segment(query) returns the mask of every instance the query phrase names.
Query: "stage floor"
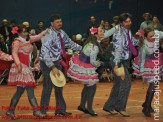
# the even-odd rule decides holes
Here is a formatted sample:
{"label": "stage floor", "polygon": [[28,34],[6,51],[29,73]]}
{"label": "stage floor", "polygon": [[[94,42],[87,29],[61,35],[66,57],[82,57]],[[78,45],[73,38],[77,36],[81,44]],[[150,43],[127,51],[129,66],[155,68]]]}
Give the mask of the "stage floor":
{"label": "stage floor", "polygon": [[[63,118],[49,119],[50,120],[45,119],[41,119],[40,121],[49,122],[51,121],[56,122],[153,122],[154,120],[154,114],[152,114],[152,117],[145,117],[141,111],[142,111],[142,106],[141,106],[144,101],[148,85],[142,83],[141,79],[137,79],[137,80],[132,81],[132,85],[127,105],[127,111],[130,115],[130,117],[122,117],[120,114],[116,115],[111,115],[108,113],[102,110],[104,104],[108,98],[113,84],[112,82],[108,82],[98,83],[93,105],[94,110],[98,113],[98,117],[93,117],[87,114],[85,114],[77,110],[77,106],[79,105],[80,101],[81,93],[83,86],[81,83],[75,82],[71,82],[67,83],[63,90],[63,94],[67,105],[67,111],[73,113],[72,118],[66,118],[68,117]],[[16,87],[14,86],[0,85],[0,117],[1,115],[0,121],[10,121],[10,119],[2,119],[2,116],[5,115],[6,111],[5,109],[9,106],[10,102],[11,99],[16,90]],[[33,114],[33,112],[31,109],[27,110],[25,110],[28,107],[32,108],[31,107],[28,100],[27,94],[25,91],[16,107],[20,106],[19,107],[19,111],[17,107],[14,114],[19,115],[29,115],[29,116]],[[160,96],[156,96],[157,98],[159,97],[159,104],[158,109],[159,107],[158,119],[163,122],[163,96],[162,92],[158,92]],[[48,112],[49,115],[54,115],[55,100],[54,93],[54,88],[51,95],[50,104],[51,108],[52,107]],[[35,95],[38,102],[39,105],[40,103],[41,96],[42,90],[42,84],[36,87],[35,90]],[[18,120],[15,121],[18,122],[24,122],[29,121],[33,122],[39,120],[27,118],[22,118]],[[160,86],[159,90],[163,91],[163,82],[160,82],[159,86]],[[157,99],[153,99],[153,105],[152,105],[154,108],[154,102]],[[25,109],[24,110],[20,110],[20,109],[20,108],[24,106],[26,107],[21,109]]]}

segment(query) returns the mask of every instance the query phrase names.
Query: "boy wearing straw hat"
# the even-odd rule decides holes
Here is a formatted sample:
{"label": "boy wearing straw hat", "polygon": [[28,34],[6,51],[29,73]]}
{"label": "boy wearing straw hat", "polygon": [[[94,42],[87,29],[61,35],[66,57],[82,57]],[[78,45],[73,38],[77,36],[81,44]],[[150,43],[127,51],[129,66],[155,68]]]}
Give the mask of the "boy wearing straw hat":
{"label": "boy wearing straw hat", "polygon": [[145,13],[143,14],[144,22],[141,23],[140,28],[140,29],[144,29],[151,26],[152,25],[152,21],[150,20],[152,17],[153,16],[149,13]]}
{"label": "boy wearing straw hat", "polygon": [[55,111],[55,115],[70,115],[73,113],[70,113],[66,112],[66,106],[65,99],[64,101],[62,90],[63,92],[63,87],[65,84],[65,78],[64,78],[62,73],[60,72],[62,68],[59,62],[61,55],[65,61],[66,60],[67,60],[66,54],[64,46],[68,47],[73,50],[79,51],[83,48],[81,46],[73,42],[68,36],[61,28],[62,28],[62,20],[59,14],[53,14],[50,18],[50,24],[51,24],[50,28],[41,40],[42,42],[41,52],[40,57],[40,64],[42,72],[44,77],[43,84],[43,88],[42,93],[40,106],[42,107],[42,111],[41,112],[45,114],[48,110],[49,103],[51,94],[52,88],[55,88],[55,94],[56,106],[59,107],[60,107],[60,109]]}

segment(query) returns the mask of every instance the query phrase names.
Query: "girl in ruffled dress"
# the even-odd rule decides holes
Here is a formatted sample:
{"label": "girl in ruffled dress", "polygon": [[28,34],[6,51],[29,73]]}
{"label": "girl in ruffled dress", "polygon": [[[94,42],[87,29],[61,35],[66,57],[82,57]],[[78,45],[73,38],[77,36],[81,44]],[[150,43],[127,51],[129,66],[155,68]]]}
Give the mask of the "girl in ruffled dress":
{"label": "girl in ruffled dress", "polygon": [[[145,116],[149,117],[152,115],[149,113],[154,112],[153,107],[152,109],[151,104],[154,94],[155,90],[158,84],[157,77],[157,76],[161,76],[163,72],[163,61],[162,54],[158,52],[158,49],[156,52],[157,47],[156,44],[159,44],[159,39],[163,38],[163,32],[159,31],[155,31],[149,27],[143,30],[139,30],[138,33],[139,37],[141,37],[140,40],[139,49],[139,53],[138,57],[136,57],[133,64],[134,72],[135,75],[142,76],[145,82],[149,83],[149,86],[146,94],[146,98],[145,101],[142,106],[143,108],[142,112],[143,112]],[[158,39],[158,43],[157,41]]]}
{"label": "girl in ruffled dress", "polygon": [[15,109],[17,104],[25,89],[27,90],[28,97],[29,101],[33,108],[33,115],[42,116],[43,116],[40,111],[36,108],[38,105],[36,99],[34,95],[34,87],[36,86],[35,82],[30,66],[31,52],[32,54],[33,47],[31,43],[35,42],[40,40],[42,36],[47,30],[44,31],[38,35],[32,36],[29,37],[29,33],[27,31],[26,27],[23,25],[19,25],[18,27],[14,27],[12,30],[13,35],[14,34],[18,34],[18,37],[14,39],[13,43],[12,44],[12,55],[14,62],[11,67],[9,74],[8,83],[8,85],[15,85],[17,86],[17,90],[12,99],[11,100],[10,107],[6,114],[7,116],[11,116],[13,118],[11,119],[16,119],[14,112]]}
{"label": "girl in ruffled dress", "polygon": [[[78,105],[78,110],[82,111],[85,113],[87,113],[93,116],[97,116],[97,114],[92,108],[93,99],[96,91],[96,83],[100,80],[98,79],[98,75],[96,72],[97,67],[98,67],[103,63],[101,62],[96,60],[97,56],[98,53],[102,53],[102,50],[97,40],[100,40],[104,35],[104,30],[100,27],[98,28],[92,28],[90,29],[91,33],[87,40],[86,41],[82,51],[80,55],[75,55],[71,58],[70,63],[70,67],[68,70],[67,75],[72,78],[82,82],[84,85],[84,87],[81,94],[81,102],[79,106]],[[87,103],[87,110],[85,107],[86,101]]]}

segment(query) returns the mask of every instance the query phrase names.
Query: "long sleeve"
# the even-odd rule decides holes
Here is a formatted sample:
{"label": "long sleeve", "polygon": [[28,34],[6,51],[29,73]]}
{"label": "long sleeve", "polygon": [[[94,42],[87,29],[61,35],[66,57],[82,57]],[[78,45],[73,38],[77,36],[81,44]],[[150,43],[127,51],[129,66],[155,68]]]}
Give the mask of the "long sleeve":
{"label": "long sleeve", "polygon": [[81,51],[82,50],[82,46],[79,45],[71,40],[66,33],[64,33],[64,37],[63,38],[65,46],[66,46],[73,50],[77,51]]}
{"label": "long sleeve", "polygon": [[139,68],[140,72],[144,72],[144,67],[146,55],[145,47],[144,46],[140,49],[139,56],[139,64],[140,70]]}
{"label": "long sleeve", "polygon": [[[41,49],[41,57],[42,57],[42,59],[45,63],[47,65],[47,67],[51,68],[52,66],[54,66],[54,63],[53,64],[52,57],[50,56],[51,52],[50,49],[52,50],[53,49],[51,46],[52,45],[52,41],[51,38],[46,38],[47,39],[46,42],[42,45],[42,49]],[[51,47],[51,48],[50,47]],[[49,49],[50,48],[50,49]]]}
{"label": "long sleeve", "polygon": [[163,39],[163,31],[159,31],[159,39]]}
{"label": "long sleeve", "polygon": [[113,40],[114,54],[114,58],[113,63],[114,61],[115,65],[118,65],[119,64],[121,59],[122,59],[122,54],[123,48],[122,44],[123,46],[122,41]]}
{"label": "long sleeve", "polygon": [[46,33],[48,29],[45,30],[40,33],[40,34],[32,36],[30,36],[30,43],[33,43],[41,40],[42,36]]}
{"label": "long sleeve", "polygon": [[96,46],[91,45],[90,50],[90,63],[95,66],[98,67],[100,66],[100,62],[98,61],[97,60],[97,55],[99,51],[98,47]]}
{"label": "long sleeve", "polygon": [[116,30],[117,27],[118,29],[118,25],[114,27],[109,30],[105,33],[104,34],[104,38],[102,39],[107,38],[114,34]]}
{"label": "long sleeve", "polygon": [[100,39],[102,40],[109,37],[115,33],[117,29],[118,30],[119,29],[119,25],[116,25],[116,26],[112,28],[105,33],[104,34],[104,38]]}
{"label": "long sleeve", "polygon": [[14,61],[17,66],[21,64],[20,59],[19,61],[18,53],[20,42],[17,40],[15,40],[12,45],[12,56],[14,60]]}
{"label": "long sleeve", "polygon": [[137,39],[135,39],[132,35],[132,42],[133,46],[138,46],[139,44],[139,40]]}

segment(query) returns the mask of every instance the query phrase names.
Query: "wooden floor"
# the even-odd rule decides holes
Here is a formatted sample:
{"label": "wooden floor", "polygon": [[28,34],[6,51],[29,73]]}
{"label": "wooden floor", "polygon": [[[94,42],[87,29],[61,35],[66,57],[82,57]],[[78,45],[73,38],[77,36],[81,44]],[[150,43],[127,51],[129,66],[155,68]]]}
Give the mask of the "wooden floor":
{"label": "wooden floor", "polygon": [[[148,86],[146,83],[144,86],[140,78],[132,82],[132,85],[127,105],[127,111],[130,115],[130,117],[122,117],[120,114],[116,115],[111,115],[108,113],[102,110],[104,104],[108,98],[110,94],[111,89],[114,83],[110,82],[98,83],[97,85],[97,89],[94,100],[93,105],[94,110],[98,113],[98,117],[93,117],[87,114],[85,114],[77,110],[77,106],[79,105],[80,101],[81,93],[83,86],[83,85],[77,82],[73,82],[67,83],[63,90],[64,97],[67,105],[67,111],[73,113],[72,118],[59,118],[47,120],[48,119],[42,119],[39,121],[50,122],[50,121],[57,122],[153,122],[154,120],[154,114],[152,114],[152,117],[145,117],[141,111],[142,111],[142,107],[141,106],[144,101],[146,92]],[[2,117],[6,112],[5,107],[8,107],[11,99],[16,90],[16,87],[12,86],[2,85],[0,85],[0,117],[1,115],[0,121],[10,121],[10,119],[2,119]],[[22,96],[17,106],[21,107],[25,106],[27,109],[27,107],[31,107],[28,100],[26,92],[22,95]],[[161,93],[160,92],[159,101],[159,107],[158,107],[160,111],[158,115],[159,121],[163,121],[163,94]],[[35,95],[37,99],[38,103],[40,103],[42,88],[42,84],[36,87],[35,90]],[[18,110],[18,107],[15,111],[16,116],[17,115],[32,115],[32,110]],[[51,107],[55,107],[55,105],[54,88],[51,95],[50,105]],[[29,121],[33,122],[39,120],[27,118],[29,119],[21,118],[23,119],[16,120],[16,122],[24,122]],[[49,115],[54,115],[54,108],[51,108],[48,112]],[[163,91],[163,82],[160,82],[160,90]],[[80,116],[80,118],[75,118],[75,116],[78,117]],[[154,107],[154,103],[152,106]]]}

